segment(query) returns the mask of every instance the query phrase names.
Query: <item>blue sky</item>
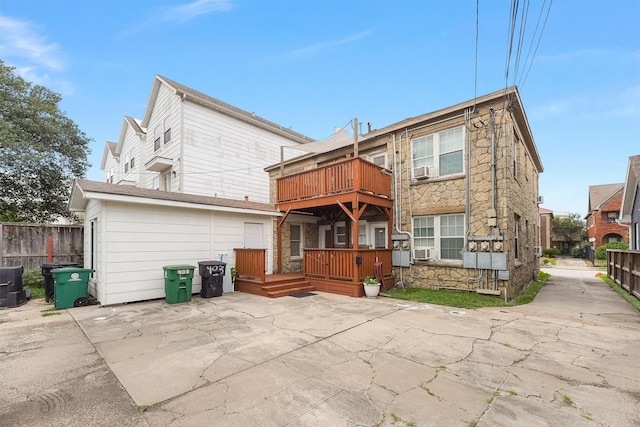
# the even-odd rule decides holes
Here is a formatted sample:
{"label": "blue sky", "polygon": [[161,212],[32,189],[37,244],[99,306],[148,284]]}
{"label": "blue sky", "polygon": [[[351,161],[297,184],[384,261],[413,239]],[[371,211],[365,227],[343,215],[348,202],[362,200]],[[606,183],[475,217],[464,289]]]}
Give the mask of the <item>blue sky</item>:
{"label": "blue sky", "polygon": [[[540,191],[549,210],[587,213],[588,186],[624,182],[628,157],[640,153],[640,0],[534,0],[529,2],[523,31],[519,14],[508,78],[506,74],[509,42],[510,1],[479,0],[478,16],[474,0],[340,0],[174,0],[0,0],[0,58],[28,81],[46,86],[62,95],[61,107],[93,141],[88,179],[103,180],[99,165],[105,141],[117,141],[124,114],[142,118],[156,73],[316,139],[328,138],[335,126],[342,127],[355,117],[377,128],[517,84],[545,170],[540,179]],[[476,15],[478,28],[476,68]],[[516,65],[518,44],[522,53]]]}

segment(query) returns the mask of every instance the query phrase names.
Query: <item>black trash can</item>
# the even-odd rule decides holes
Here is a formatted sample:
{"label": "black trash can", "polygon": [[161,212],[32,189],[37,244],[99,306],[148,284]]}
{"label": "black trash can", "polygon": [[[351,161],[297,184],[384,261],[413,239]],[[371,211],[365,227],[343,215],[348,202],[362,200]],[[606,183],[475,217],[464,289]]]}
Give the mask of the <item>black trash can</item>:
{"label": "black trash can", "polygon": [[48,302],[54,301],[54,294],[55,290],[54,283],[54,279],[52,273],[53,269],[69,267],[81,268],[83,266],[81,264],[73,262],[61,261],[51,263],[46,263],[41,265],[41,271],[44,278],[45,284],[45,301]]}
{"label": "black trash can", "polygon": [[202,278],[202,288],[200,294],[202,298],[220,297],[223,293],[223,280],[226,269],[226,263],[219,261],[203,261],[198,263],[199,265],[199,273]]}
{"label": "black trash can", "polygon": [[22,277],[24,270],[23,266],[18,266],[14,267],[0,267],[0,307],[17,307],[26,303],[27,301],[27,295],[23,288],[23,282]]}

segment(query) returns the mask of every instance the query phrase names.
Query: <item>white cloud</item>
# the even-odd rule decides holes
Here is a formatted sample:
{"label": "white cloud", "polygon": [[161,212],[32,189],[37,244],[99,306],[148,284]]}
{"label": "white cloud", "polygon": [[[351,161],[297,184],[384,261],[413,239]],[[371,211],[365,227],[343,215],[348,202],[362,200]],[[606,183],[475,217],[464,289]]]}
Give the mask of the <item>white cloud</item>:
{"label": "white cloud", "polygon": [[311,54],[354,42],[367,37],[373,33],[373,30],[368,30],[337,40],[317,43],[312,45],[290,51],[287,55],[294,56],[299,56]]}
{"label": "white cloud", "polygon": [[4,58],[27,61],[49,70],[59,71],[65,69],[65,62],[61,59],[62,55],[60,47],[57,43],[52,43],[47,41],[46,37],[39,34],[32,24],[24,21],[17,20],[4,16],[0,16],[0,27],[2,30],[0,33],[0,54]]}
{"label": "white cloud", "polygon": [[201,15],[212,13],[229,11],[233,7],[230,0],[197,0],[191,3],[167,8],[162,15],[162,20],[166,22],[174,22],[178,24],[182,24]]}
{"label": "white cloud", "polygon": [[41,34],[39,28],[32,23],[15,19],[5,16],[0,16],[0,57],[7,66],[15,67],[15,72],[28,82],[47,87],[57,92],[68,95],[74,92],[74,85],[67,81],[56,76],[56,74],[64,71],[67,67],[65,60],[65,54],[58,43],[50,42],[45,35]]}
{"label": "white cloud", "polygon": [[157,10],[156,13],[144,18],[133,26],[126,29],[119,34],[124,37],[141,32],[160,23],[165,24],[181,25],[193,19],[203,15],[214,13],[226,12],[232,9],[233,5],[231,0],[198,0],[177,6],[165,7]]}

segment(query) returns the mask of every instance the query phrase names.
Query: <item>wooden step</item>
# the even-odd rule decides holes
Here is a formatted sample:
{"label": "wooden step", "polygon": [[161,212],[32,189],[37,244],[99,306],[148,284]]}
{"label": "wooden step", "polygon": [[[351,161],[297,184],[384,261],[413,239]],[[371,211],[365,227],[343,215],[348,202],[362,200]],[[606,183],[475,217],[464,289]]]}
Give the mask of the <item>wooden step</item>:
{"label": "wooden step", "polygon": [[274,298],[294,295],[307,292],[312,292],[316,288],[310,285],[305,286],[293,287],[285,289],[281,289],[277,291],[269,291],[267,294],[268,297]]}

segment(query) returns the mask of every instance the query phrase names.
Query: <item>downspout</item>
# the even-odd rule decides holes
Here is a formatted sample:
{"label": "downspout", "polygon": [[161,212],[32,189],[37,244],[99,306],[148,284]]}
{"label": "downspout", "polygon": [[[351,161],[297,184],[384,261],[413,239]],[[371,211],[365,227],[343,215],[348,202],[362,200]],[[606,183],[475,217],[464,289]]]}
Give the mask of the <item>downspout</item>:
{"label": "downspout", "polygon": [[492,155],[492,162],[491,166],[492,170],[492,209],[496,210],[496,158],[495,135],[495,112],[493,108],[489,108],[490,118],[491,143]]}
{"label": "downspout", "polygon": [[182,104],[181,102],[180,115],[180,156],[179,160],[180,166],[179,185],[179,189],[178,189],[180,193],[184,192],[184,172],[183,167],[184,163],[183,158],[184,160],[184,137],[185,133],[184,128],[184,102],[186,99],[186,94],[182,92],[181,98]]}

